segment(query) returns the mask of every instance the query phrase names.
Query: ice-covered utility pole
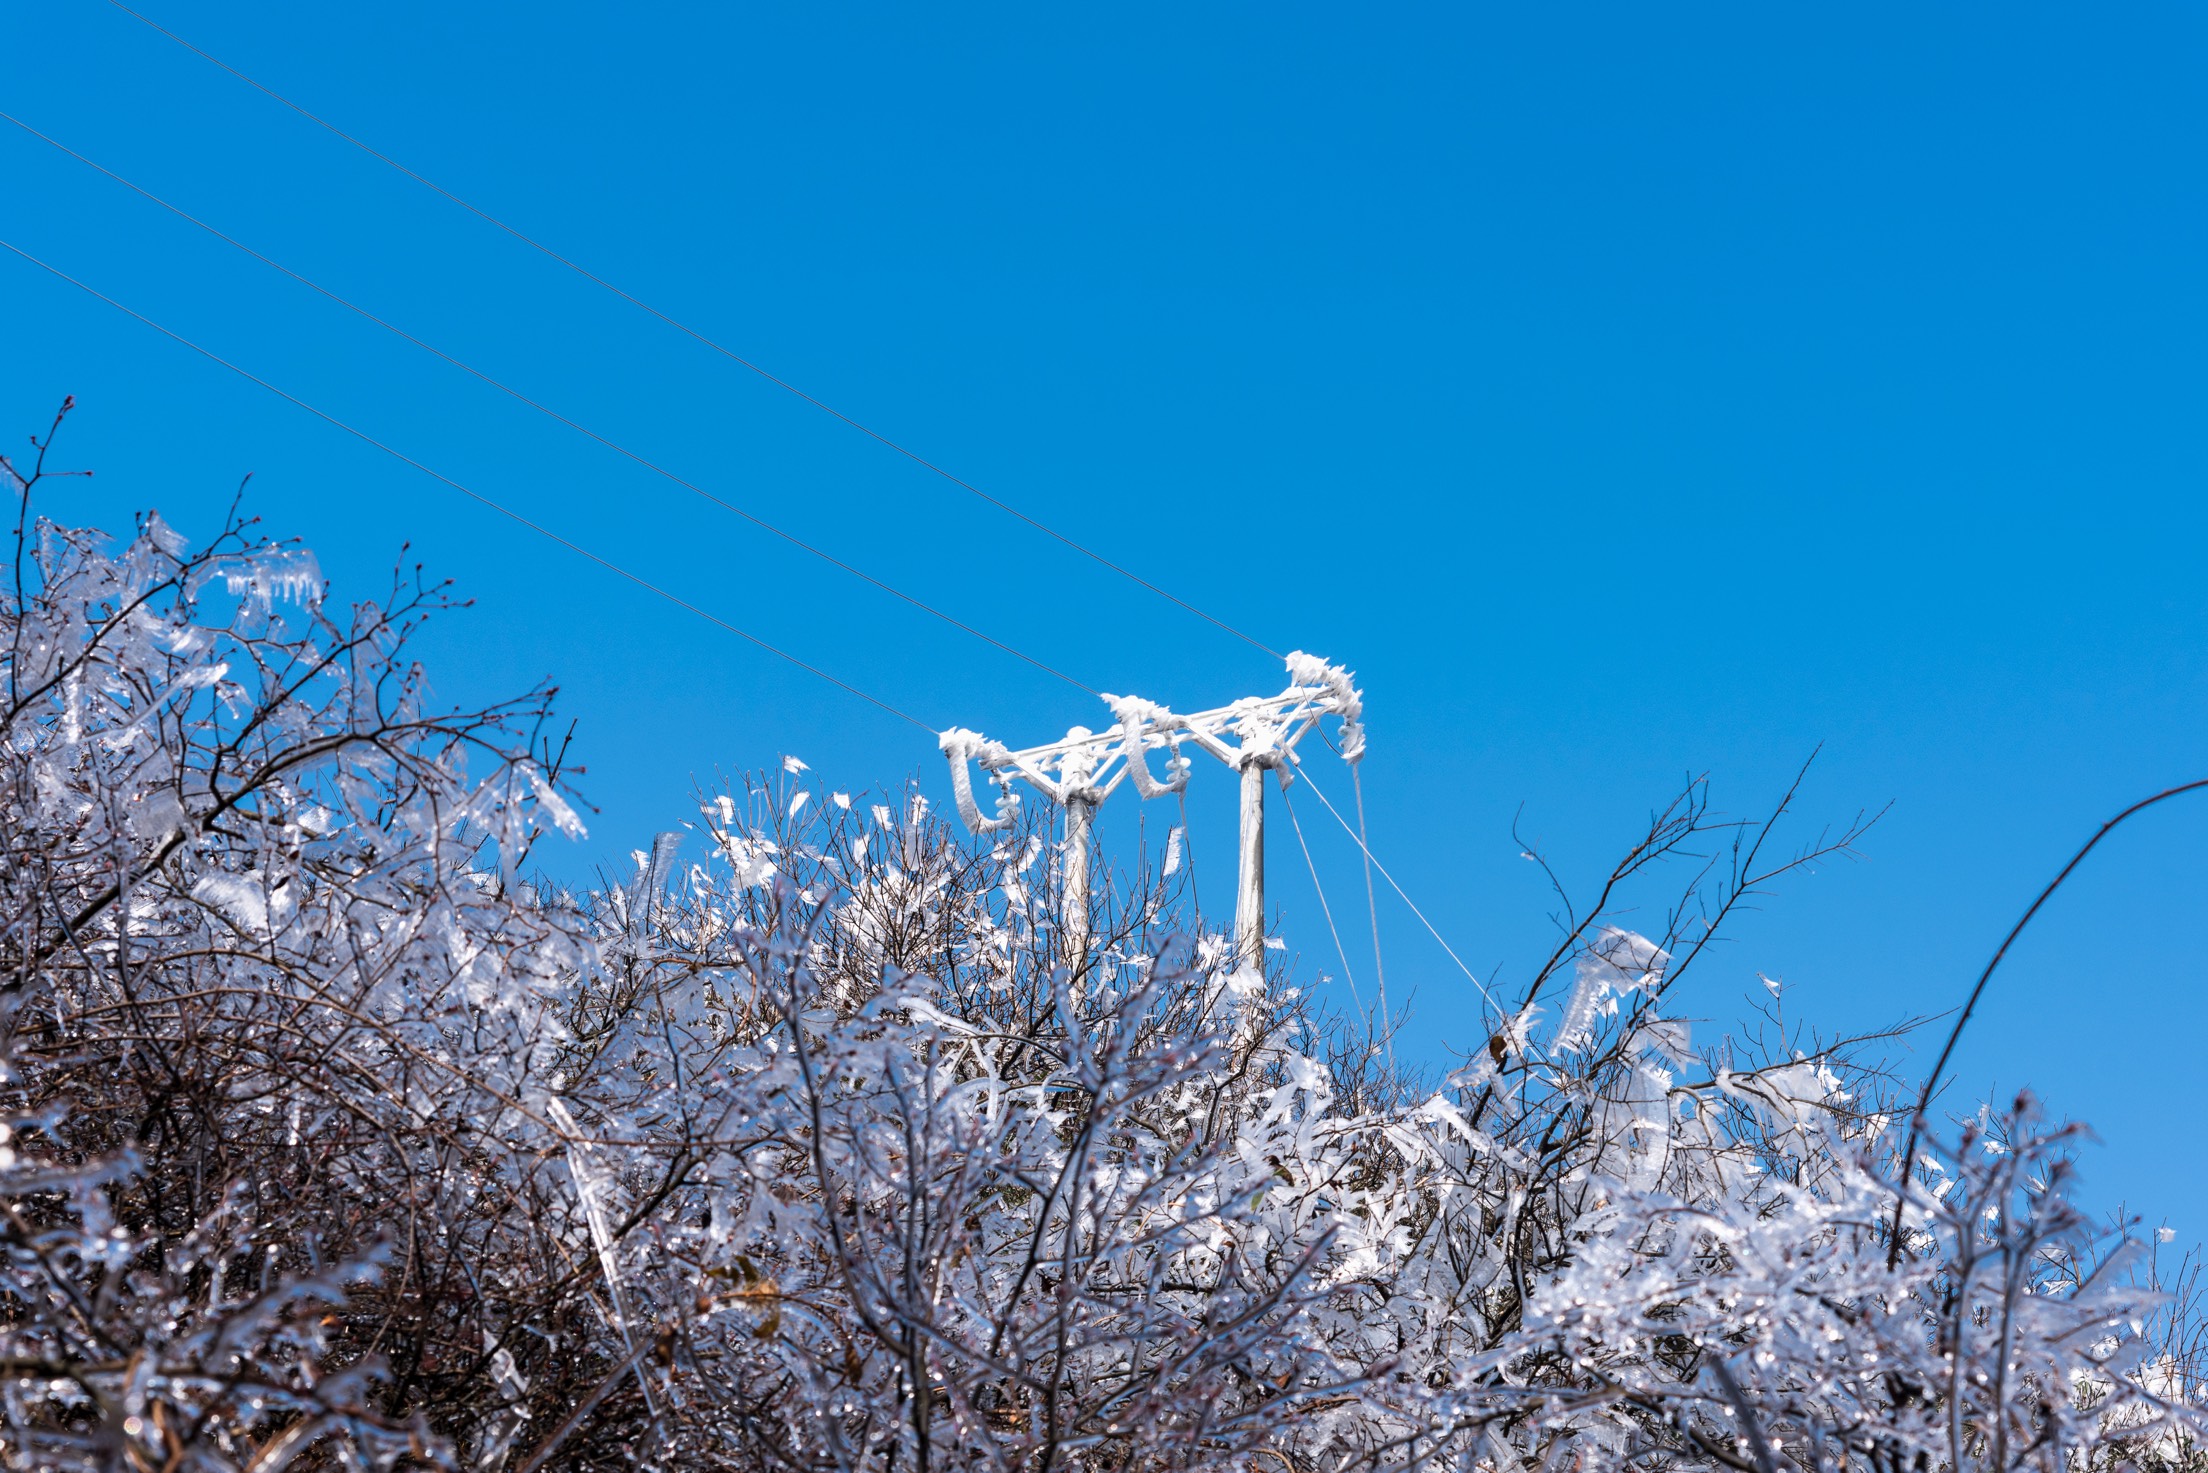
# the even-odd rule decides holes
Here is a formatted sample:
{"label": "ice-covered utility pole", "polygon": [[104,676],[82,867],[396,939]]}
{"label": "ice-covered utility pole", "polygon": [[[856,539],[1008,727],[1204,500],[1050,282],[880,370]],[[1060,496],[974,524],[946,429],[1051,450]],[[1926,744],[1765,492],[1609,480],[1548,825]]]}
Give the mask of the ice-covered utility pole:
{"label": "ice-covered utility pole", "polygon": [[[1344,762],[1355,764],[1364,754],[1361,696],[1350,671],[1297,651],[1286,662],[1291,683],[1284,692],[1186,716],[1139,698],[1106,695],[1117,724],[1102,734],[1077,726],[1060,742],[1015,752],[964,728],[945,731],[938,742],[948,759],[959,812],[970,830],[981,834],[1010,827],[1020,804],[1014,784],[1023,780],[1065,810],[1067,953],[1075,961],[1085,956],[1090,937],[1088,907],[1090,833],[1096,807],[1128,777],[1144,799],[1182,791],[1192,764],[1180,749],[1190,742],[1240,773],[1239,855],[1235,937],[1237,965],[1260,965],[1265,937],[1264,841],[1264,773],[1274,771],[1285,789],[1297,761],[1296,746],[1326,715],[1341,721],[1337,745]],[[1000,788],[996,815],[985,817],[975,799],[970,764],[977,762]],[[1163,781],[1150,772],[1147,754],[1162,749],[1171,751]]]}

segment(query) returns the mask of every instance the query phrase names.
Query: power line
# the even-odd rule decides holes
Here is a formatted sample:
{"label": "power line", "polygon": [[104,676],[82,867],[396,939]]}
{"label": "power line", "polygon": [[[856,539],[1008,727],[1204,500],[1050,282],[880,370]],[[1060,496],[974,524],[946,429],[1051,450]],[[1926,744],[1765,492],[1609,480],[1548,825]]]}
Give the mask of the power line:
{"label": "power line", "polygon": [[626,568],[441,473],[355,427],[318,408],[107,295],[10,242],[0,238],[0,247],[254,384],[408,466],[638,586],[813,675],[929,733],[937,730],[918,718],[698,606]]}
{"label": "power line", "polygon": [[1299,770],[1299,774],[1322,805],[1388,883],[1443,950],[1471,982],[1489,1004],[1497,1009],[1498,1016],[1508,1016],[1481,981],[1461,959],[1387,869],[1370,850],[1362,836],[1349,824],[1316,784],[1310,780],[1308,772]]}
{"label": "power line", "polygon": [[[411,457],[362,430],[309,403],[76,278],[7,240],[0,239],[0,247],[173,341],[396,460],[454,490],[527,529],[575,553],[676,606],[695,615],[806,672],[932,735],[937,729],[900,708],[836,676],[702,608],[638,574]],[[553,418],[704,496],[877,586],[1034,665],[1087,691],[1082,684],[920,602],[804,543],[777,528],[666,471],[527,398],[358,307],[205,224],[181,210],[31,128],[2,111],[0,116],[123,184],[142,195],[277,270],[341,304],[412,343],[461,368]],[[1383,864],[1373,855],[1361,834],[1347,823],[1316,784],[1311,784],[1312,792],[1359,849],[1368,865],[1376,868],[1450,958],[1489,1002],[1494,1004],[1485,987],[1458,956]],[[1321,907],[1343,963],[1345,975],[1352,975],[1322,887],[1319,893]],[[1295,827],[1299,845],[1303,845],[1303,834],[1291,808],[1291,822]],[[1308,865],[1311,858],[1306,844],[1303,848]],[[1315,887],[1319,884],[1314,868],[1312,876]],[[1377,946],[1377,915],[1373,916]],[[1183,813],[1185,828],[1185,794]]]}
{"label": "power line", "polygon": [[235,249],[427,353],[464,372],[531,409],[851,575],[1036,668],[1093,696],[1100,693],[1082,682],[862,570],[545,405],[286,266],[3,110],[0,118]]}
{"label": "power line", "polygon": [[1283,787],[1281,793],[1299,848],[1304,856],[1317,899],[1333,940],[1360,1019],[1370,1026],[1370,1016],[1365,1010],[1338,929],[1335,924],[1326,893],[1296,814],[1288,788]]}
{"label": "power line", "polygon": [[[313,112],[117,0],[108,0],[116,9],[350,145],[581,277],[874,441],[1130,581],[1274,658],[1281,653],[1247,633],[1186,601],[735,352],[694,327],[656,308],[528,234],[383,153]],[[408,341],[467,372],[534,409],[775,534],[1029,664],[1087,691],[1091,688],[1016,649],[850,566],[555,412],[277,263],[12,118],[8,119],[170,211]],[[620,574],[924,729],[931,728],[909,716],[530,522],[271,386],[106,297],[100,298],[341,428]],[[1314,784],[1314,794],[1357,845],[1368,867],[1375,867],[1463,973],[1485,997],[1487,991],[1366,844]],[[1374,938],[1378,966],[1378,927],[1375,913]],[[1371,904],[1370,868],[1367,869],[1368,906]]]}
{"label": "power line", "polygon": [[[746,358],[382,152],[119,1],[109,3],[142,24],[319,127],[588,281],[921,467],[1161,598],[1270,656],[1280,651],[1142,577]],[[1045,672],[1093,694],[1091,687],[889,585],[596,433],[271,259],[3,112],[0,116],[226,243],[539,412],[806,551]],[[4,241],[1,246],[203,356],[425,474],[616,574],[931,734],[934,728],[384,444]],[[1314,784],[1313,794],[1485,998],[1488,992],[1353,829]],[[1368,907],[1372,904],[1370,868],[1367,870]],[[1377,915],[1372,916],[1377,961]]]}
{"label": "power line", "polygon": [[[1350,767],[1355,798],[1358,823],[1357,840],[1365,859],[1364,875],[1375,963],[1376,986],[1383,1020],[1389,1015],[1385,986],[1385,972],[1378,919],[1376,894],[1372,881],[1374,859],[1366,843],[1367,833],[1361,778],[1361,764],[1352,763]],[[1388,1034],[1390,1068],[1394,1066],[1391,1028]]]}
{"label": "power line", "polygon": [[510,224],[466,200],[167,29],[119,0],[108,0],[115,7],[186,50],[226,72],[362,152],[402,174],[571,271],[889,449],[1145,589],[1277,659],[1281,653],[1225,621],[1201,609],[993,495],[746,358],[676,318],[642,300]]}

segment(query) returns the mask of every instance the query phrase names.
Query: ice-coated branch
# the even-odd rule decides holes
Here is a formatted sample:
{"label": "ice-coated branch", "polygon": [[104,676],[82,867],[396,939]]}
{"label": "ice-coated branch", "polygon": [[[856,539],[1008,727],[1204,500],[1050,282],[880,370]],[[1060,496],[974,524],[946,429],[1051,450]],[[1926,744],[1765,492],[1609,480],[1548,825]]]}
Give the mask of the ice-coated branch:
{"label": "ice-coated branch", "polygon": [[[1249,800],[1328,717],[1348,758],[1362,753],[1362,700],[1349,673],[1298,654],[1287,691],[1188,716],[1122,697],[1113,728],[1014,753],[967,730],[943,734],[970,843],[915,798],[875,803],[810,785],[801,762],[700,804],[713,843],[689,863],[672,834],[638,852],[634,873],[578,895],[521,868],[537,837],[579,830],[550,753],[527,755],[545,700],[469,713],[433,707],[407,639],[441,593],[402,576],[379,603],[324,601],[304,556],[229,527],[198,553],[151,516],[130,538],[31,524],[0,617],[0,1451],[38,1472],[661,1468],[712,1473],[1373,1473],[1803,1469],[1803,1473],[2199,1473],[2208,1444],[2199,1313],[2157,1279],[2153,1244],[2096,1224],[2071,1200],[2071,1132],[2043,1125],[2028,1098],[1895,1150],[1904,1109],[1867,1046],[1780,1030],[1702,1041],[1664,1011],[1670,988],[1742,897],[1805,860],[1757,861],[1769,827],[1710,820],[1699,785],[1653,820],[1532,980],[1574,979],[1552,1016],[1525,1004],[1436,1082],[1399,1075],[1361,1019],[1330,1017],[1321,991],[1181,912],[1162,874],[1096,887],[1048,880],[1046,814],[1017,805],[1018,783],[1081,816],[1126,778],[1148,797],[1179,790],[1189,742],[1237,764]],[[973,801],[976,765],[1007,787],[994,816]]]}

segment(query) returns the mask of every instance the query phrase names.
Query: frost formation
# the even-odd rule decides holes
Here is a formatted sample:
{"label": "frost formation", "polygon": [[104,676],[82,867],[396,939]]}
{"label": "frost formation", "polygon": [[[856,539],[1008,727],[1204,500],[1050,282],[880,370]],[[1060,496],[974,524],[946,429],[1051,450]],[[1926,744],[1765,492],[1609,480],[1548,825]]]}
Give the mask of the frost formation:
{"label": "frost formation", "polygon": [[[626,880],[576,895],[530,878],[534,845],[578,828],[540,694],[472,714],[434,708],[406,642],[443,593],[402,579],[383,600],[332,613],[311,559],[233,528],[196,554],[151,518],[128,540],[32,521],[4,607],[0,966],[0,1458],[30,1469],[534,1468],[1099,1470],[2050,1469],[2199,1467],[2200,1391],[2181,1326],[2139,1265],[2070,1205],[2064,1142],[2027,1104],[1957,1129],[1920,1163],[1897,1163],[1879,1079],[1840,1049],[1697,1049],[1663,1002],[1700,942],[1583,923],[1456,1072],[1422,1083],[1381,1070],[1377,1041],[1321,1011],[1273,959],[1254,1000],[1163,876],[1136,876],[1100,898],[1089,955],[1063,954],[1067,905],[1035,816],[957,803],[980,840],[958,838],[913,801],[814,800],[799,763],[702,804],[698,844],[654,843]],[[1898,1189],[1909,1196],[1898,1252],[1883,1227]],[[951,732],[955,771],[986,749]]]}

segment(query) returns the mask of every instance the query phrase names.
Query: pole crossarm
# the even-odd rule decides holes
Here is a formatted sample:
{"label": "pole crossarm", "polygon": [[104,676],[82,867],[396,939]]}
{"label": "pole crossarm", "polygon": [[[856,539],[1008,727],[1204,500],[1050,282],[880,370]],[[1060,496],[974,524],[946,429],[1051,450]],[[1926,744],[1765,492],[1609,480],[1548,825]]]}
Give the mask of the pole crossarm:
{"label": "pole crossarm", "polygon": [[[939,747],[947,758],[961,819],[976,834],[1006,830],[1016,819],[1021,798],[1014,784],[1024,782],[1060,808],[1075,800],[1093,807],[1130,778],[1144,799],[1183,791],[1193,761],[1181,749],[1191,743],[1237,771],[1250,767],[1282,770],[1283,783],[1296,761],[1295,746],[1327,715],[1340,720],[1338,743],[1343,760],[1355,764],[1363,756],[1362,696],[1350,671],[1298,650],[1285,659],[1291,684],[1278,695],[1245,699],[1187,716],[1138,697],[1105,695],[1117,721],[1102,733],[1074,726],[1061,741],[1015,751],[968,729],[954,728],[940,734]],[[984,815],[976,798],[971,768],[977,764],[999,788],[995,815]],[[1163,780],[1150,769],[1150,752],[1169,752]]]}

